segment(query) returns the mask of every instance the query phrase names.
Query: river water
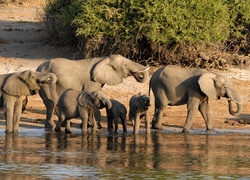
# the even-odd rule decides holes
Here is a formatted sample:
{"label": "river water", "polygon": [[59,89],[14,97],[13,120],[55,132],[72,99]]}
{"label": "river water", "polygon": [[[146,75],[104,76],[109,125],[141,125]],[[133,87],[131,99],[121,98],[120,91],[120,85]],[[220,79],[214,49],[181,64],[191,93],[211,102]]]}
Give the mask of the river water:
{"label": "river water", "polygon": [[71,134],[48,132],[42,129],[20,129],[19,134],[11,134],[5,135],[4,130],[0,129],[0,179],[58,179],[149,179],[147,180],[156,179],[250,179],[250,131],[237,131],[217,130],[216,133],[208,134],[198,130],[187,135],[174,131],[156,131],[147,136],[144,132],[140,132],[136,137],[130,130],[127,135],[121,134],[115,135],[109,134],[104,131],[100,133],[91,133],[87,135],[82,135],[80,130],[76,130]]}

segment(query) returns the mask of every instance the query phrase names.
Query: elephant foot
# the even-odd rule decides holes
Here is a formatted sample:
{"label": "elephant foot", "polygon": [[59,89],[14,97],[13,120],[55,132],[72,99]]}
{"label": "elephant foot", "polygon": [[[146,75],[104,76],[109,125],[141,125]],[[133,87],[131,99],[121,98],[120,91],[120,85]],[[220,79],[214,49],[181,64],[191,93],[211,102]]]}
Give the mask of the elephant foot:
{"label": "elephant foot", "polygon": [[108,132],[113,132],[114,129],[108,129]]}
{"label": "elephant foot", "polygon": [[152,125],[151,129],[162,130],[163,129],[161,124],[159,123],[155,123],[157,122],[152,121]]}
{"label": "elephant foot", "polygon": [[102,129],[102,128],[101,124],[98,124],[97,127],[97,129]]}
{"label": "elephant foot", "polygon": [[67,129],[65,129],[65,133],[70,134],[72,133],[71,130]]}
{"label": "elephant foot", "polygon": [[[68,123],[67,120],[65,121],[63,121],[61,125],[61,127],[66,127],[67,123]],[[68,122],[70,123],[71,126],[72,124],[72,122]]]}
{"label": "elephant foot", "polygon": [[213,129],[207,129],[206,132],[208,134],[216,134],[216,131]]}
{"label": "elephant foot", "polygon": [[11,134],[12,132],[12,130],[5,130],[6,135],[7,134]]}
{"label": "elephant foot", "polygon": [[189,129],[183,128],[184,129],[180,132],[183,133],[188,134],[190,132]]}
{"label": "elephant foot", "polygon": [[61,132],[61,128],[60,127],[56,127],[55,130],[57,132]]}
{"label": "elephant foot", "polygon": [[206,129],[207,132],[212,132],[216,131],[212,128],[210,129]]}
{"label": "elephant foot", "polygon": [[50,130],[54,130],[56,126],[56,124],[52,121],[50,122],[45,122],[45,129]]}
{"label": "elephant foot", "polygon": [[18,130],[13,130],[12,133],[17,134],[18,134]]}

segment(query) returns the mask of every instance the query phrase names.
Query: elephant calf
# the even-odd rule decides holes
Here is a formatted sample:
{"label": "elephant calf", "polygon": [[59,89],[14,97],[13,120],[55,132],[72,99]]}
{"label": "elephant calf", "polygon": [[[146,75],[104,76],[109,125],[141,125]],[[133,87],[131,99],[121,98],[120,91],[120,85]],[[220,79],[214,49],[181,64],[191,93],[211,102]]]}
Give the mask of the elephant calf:
{"label": "elephant calf", "polygon": [[120,118],[123,128],[123,132],[126,133],[127,133],[126,122],[126,118],[127,110],[125,106],[120,102],[114,99],[110,99],[110,100],[112,104],[112,108],[110,109],[106,109],[108,122],[108,129],[110,132],[113,128],[113,122],[115,125],[115,133],[119,132],[118,131],[118,119]]}
{"label": "elephant calf", "polygon": [[52,73],[44,73],[28,70],[20,72],[5,74],[0,75],[0,88],[1,86],[0,95],[0,107],[3,107],[6,120],[6,128],[5,132],[8,133],[13,133],[11,132],[17,133],[18,131],[21,113],[26,108],[27,100],[27,96],[36,94],[39,90],[43,88],[44,84],[49,84],[56,83],[57,79],[56,75]]}
{"label": "elephant calf", "polygon": [[56,126],[55,131],[60,132],[62,123],[66,120],[67,121],[65,129],[65,133],[71,133],[70,126],[70,119],[80,117],[82,121],[82,133],[86,133],[87,132],[88,124],[89,120],[92,125],[93,131],[97,131],[97,125],[96,120],[94,114],[95,108],[101,109],[105,107],[109,109],[113,106],[110,100],[100,91],[81,91],[70,89],[68,89],[61,95],[58,101],[58,116],[59,120]]}
{"label": "elephant calf", "polygon": [[150,97],[145,95],[141,95],[139,92],[139,94],[133,95],[130,100],[129,105],[129,118],[133,125],[133,133],[136,134],[138,133],[139,129],[140,123],[143,117],[145,117],[146,131],[146,133],[150,134],[150,129],[149,125],[150,123],[149,118],[149,114],[148,110],[151,105],[150,102]]}

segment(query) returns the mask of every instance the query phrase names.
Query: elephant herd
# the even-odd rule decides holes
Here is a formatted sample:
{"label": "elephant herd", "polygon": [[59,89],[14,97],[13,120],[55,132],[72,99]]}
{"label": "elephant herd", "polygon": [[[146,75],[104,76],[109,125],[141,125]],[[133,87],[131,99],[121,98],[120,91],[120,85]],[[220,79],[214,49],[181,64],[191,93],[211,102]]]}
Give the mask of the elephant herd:
{"label": "elephant herd", "polygon": [[[209,99],[220,99],[220,97],[224,97],[228,99],[229,113],[234,116],[239,115],[242,109],[242,105],[241,100],[230,81],[225,76],[213,73],[203,69],[195,69],[183,68],[172,65],[162,67],[155,71],[149,81],[149,68],[132,61],[120,55],[111,55],[107,57],[94,58],[81,60],[71,60],[60,58],[49,60],[39,65],[35,71],[28,70],[21,72],[0,75],[0,83],[1,87],[0,96],[0,107],[3,108],[6,121],[6,133],[17,133],[22,110],[24,110],[27,102],[27,96],[33,95],[39,93],[46,107],[46,113],[45,128],[50,130],[61,131],[61,126],[65,121],[65,132],[70,134],[70,119],[80,117],[82,121],[82,133],[86,133],[89,126],[94,130],[101,128],[100,121],[100,109],[106,108],[106,112],[108,121],[108,130],[112,131],[115,124],[115,132],[118,132],[118,119],[120,119],[123,127],[123,132],[127,133],[126,122],[126,117],[127,111],[125,106],[117,100],[108,98],[100,91],[105,84],[111,85],[115,85],[123,82],[123,78],[133,76],[139,83],[149,82],[149,90],[148,95],[136,94],[131,97],[129,104],[129,119],[133,125],[133,133],[137,134],[139,130],[141,120],[145,116],[146,133],[150,133],[150,122],[148,109],[150,108],[150,91],[152,90],[154,97],[154,113],[151,125],[152,129],[162,129],[162,118],[165,106],[175,106],[187,104],[187,115],[185,124],[182,132],[189,132],[197,111],[200,112],[205,122],[207,131],[213,130],[212,123],[209,113]],[[58,115],[58,120],[57,125],[53,119],[54,112]],[[236,103],[237,109],[234,111],[232,107],[232,102]]]}

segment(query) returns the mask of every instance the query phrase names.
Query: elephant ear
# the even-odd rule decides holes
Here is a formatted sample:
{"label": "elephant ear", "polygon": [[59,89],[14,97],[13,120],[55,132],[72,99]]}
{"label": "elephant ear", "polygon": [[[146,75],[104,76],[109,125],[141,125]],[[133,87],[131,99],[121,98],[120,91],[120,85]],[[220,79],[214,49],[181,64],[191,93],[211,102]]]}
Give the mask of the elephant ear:
{"label": "elephant ear", "polygon": [[113,55],[106,58],[101,61],[94,67],[92,76],[93,80],[102,84],[114,85],[119,84],[123,82],[123,77],[120,69],[123,65],[124,61],[123,62],[122,58],[116,58],[116,55]]}
{"label": "elephant ear", "polygon": [[32,95],[27,85],[19,76],[21,76],[24,74],[22,73],[15,73],[12,75],[7,79],[6,80],[3,86],[3,89],[7,94],[15,96],[26,95]]}
{"label": "elephant ear", "polygon": [[79,105],[83,107],[89,108],[93,108],[94,104],[93,100],[89,93],[90,92],[83,92],[81,93],[80,93],[77,99]]}
{"label": "elephant ear", "polygon": [[215,81],[216,75],[212,73],[206,73],[202,75],[201,76],[198,81],[201,91],[205,94],[210,98],[216,100],[218,99],[217,92],[215,85]]}

